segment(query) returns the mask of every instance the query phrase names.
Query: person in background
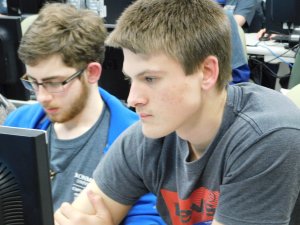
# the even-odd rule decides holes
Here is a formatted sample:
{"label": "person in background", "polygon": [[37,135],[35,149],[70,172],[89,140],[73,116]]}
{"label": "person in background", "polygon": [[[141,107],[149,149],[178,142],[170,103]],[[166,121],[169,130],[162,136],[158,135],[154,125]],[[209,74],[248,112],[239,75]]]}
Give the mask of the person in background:
{"label": "person in background", "polygon": [[119,136],[94,172],[93,180],[72,205],[64,203],[55,214],[56,225],[104,225],[118,224],[138,198],[149,191],[157,194],[157,209],[167,224],[182,225],[255,225],[300,225],[300,219],[300,146],[300,110],[284,95],[276,91],[251,83],[227,85],[231,78],[230,47],[230,26],[226,14],[213,0],[137,0],[123,12],[114,29],[106,41],[106,45],[122,48],[124,55],[123,71],[131,81],[131,87],[128,99],[129,106],[134,107],[141,119]]}
{"label": "person in background", "polygon": [[239,33],[238,26],[232,14],[226,11],[226,15],[228,16],[231,27],[231,40],[233,44],[231,48],[231,56],[232,74],[232,78],[230,82],[231,84],[235,84],[249,81],[250,75],[250,70],[248,65],[248,61],[246,55],[245,49],[244,49],[240,34]]}
{"label": "person in background", "polygon": [[238,24],[239,25],[244,28],[245,32],[251,33],[252,32],[258,32],[262,27],[263,29],[264,17],[262,5],[262,0],[215,0],[219,3],[224,7],[224,9],[232,13]]}
{"label": "person in background", "polygon": [[[240,34],[239,27],[232,13],[225,10],[227,11],[225,11],[229,19],[231,27],[231,40],[233,44],[231,49],[232,53],[231,58],[232,56],[232,62],[231,60],[232,68],[232,79],[230,82],[231,84],[235,84],[243,82],[248,82],[250,78],[250,69],[248,65],[248,61],[246,56],[245,47]],[[216,0],[217,3],[223,7],[227,1],[223,0]]]}
{"label": "person in background", "polygon": [[[18,53],[20,58],[26,66],[26,74],[21,78],[24,86],[35,93],[38,103],[33,105],[20,107],[9,115],[4,124],[8,126],[30,128],[47,130],[49,144],[50,170],[54,211],[65,201],[72,202],[92,179],[92,173],[98,163],[116,138],[130,125],[138,120],[138,116],[117,99],[104,90],[98,87],[98,82],[101,73],[105,50],[104,41],[107,35],[102,19],[94,12],[87,10],[78,10],[73,6],[66,4],[54,3],[44,5],[37,17],[22,37]],[[123,222],[128,225],[139,224],[164,224],[155,209],[156,199],[153,194],[147,193],[137,202]]]}

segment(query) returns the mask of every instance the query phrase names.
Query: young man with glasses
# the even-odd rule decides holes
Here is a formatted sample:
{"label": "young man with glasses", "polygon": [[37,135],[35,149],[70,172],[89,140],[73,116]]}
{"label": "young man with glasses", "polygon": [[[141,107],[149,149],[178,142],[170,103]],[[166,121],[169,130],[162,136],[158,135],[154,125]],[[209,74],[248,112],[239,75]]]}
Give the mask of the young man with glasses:
{"label": "young man with glasses", "polygon": [[[137,115],[126,107],[116,98],[97,86],[101,73],[105,50],[104,41],[107,35],[102,19],[92,11],[76,9],[73,5],[54,3],[45,6],[40,12],[37,18],[29,28],[22,38],[19,49],[19,56],[26,66],[26,73],[21,79],[25,87],[35,93],[38,104],[24,106],[11,113],[4,125],[47,130],[49,139],[50,172],[53,196],[54,211],[65,201],[71,202],[92,179],[92,173],[96,166],[117,136],[138,119]],[[142,197],[125,219],[124,224],[164,224],[158,215],[155,207],[156,199],[153,195],[148,193]]]}

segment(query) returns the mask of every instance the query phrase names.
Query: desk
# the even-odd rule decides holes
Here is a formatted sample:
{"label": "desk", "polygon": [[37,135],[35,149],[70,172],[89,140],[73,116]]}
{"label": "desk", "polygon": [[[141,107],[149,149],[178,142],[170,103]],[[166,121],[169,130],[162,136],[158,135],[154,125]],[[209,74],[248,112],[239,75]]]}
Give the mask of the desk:
{"label": "desk", "polygon": [[250,55],[264,56],[264,61],[268,63],[277,63],[281,62],[290,63],[294,63],[295,59],[295,51],[288,49],[284,48],[289,44],[285,43],[279,43],[271,40],[269,41],[259,41],[257,38],[257,34],[255,33],[247,33],[245,34],[246,42],[246,46],[247,54]]}

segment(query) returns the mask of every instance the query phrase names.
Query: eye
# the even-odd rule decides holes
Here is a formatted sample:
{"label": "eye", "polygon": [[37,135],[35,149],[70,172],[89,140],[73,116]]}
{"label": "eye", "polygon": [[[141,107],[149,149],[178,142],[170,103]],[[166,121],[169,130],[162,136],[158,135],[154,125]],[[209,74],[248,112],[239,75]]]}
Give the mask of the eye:
{"label": "eye", "polygon": [[153,83],[154,82],[156,78],[147,76],[144,78],[146,82],[151,83]]}
{"label": "eye", "polygon": [[43,82],[43,85],[49,87],[53,87],[51,88],[55,87],[54,88],[61,86],[61,82]]}

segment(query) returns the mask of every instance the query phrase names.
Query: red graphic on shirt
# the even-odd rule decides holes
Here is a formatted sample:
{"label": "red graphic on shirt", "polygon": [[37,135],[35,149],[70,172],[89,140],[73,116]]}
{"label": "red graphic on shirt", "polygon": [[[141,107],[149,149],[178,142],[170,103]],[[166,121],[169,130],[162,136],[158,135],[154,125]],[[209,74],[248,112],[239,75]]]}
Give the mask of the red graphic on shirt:
{"label": "red graphic on shirt", "polygon": [[204,187],[200,187],[200,188],[196,190],[186,199],[180,199],[177,192],[173,192],[168,190],[161,190],[162,195],[166,204],[167,205],[172,222],[173,225],[191,225],[202,222],[214,220],[213,219],[218,202],[219,196],[219,191],[212,191]]}

